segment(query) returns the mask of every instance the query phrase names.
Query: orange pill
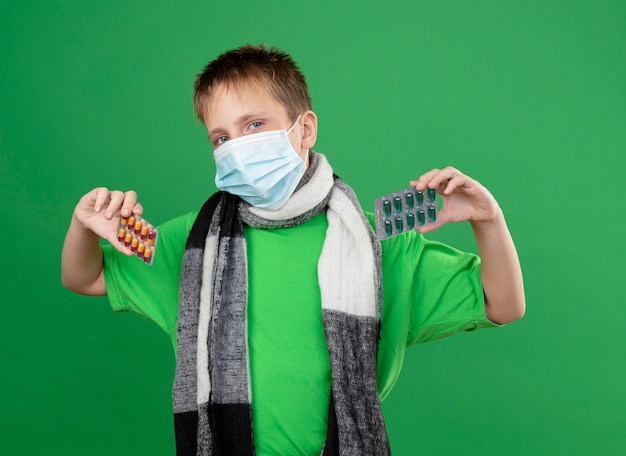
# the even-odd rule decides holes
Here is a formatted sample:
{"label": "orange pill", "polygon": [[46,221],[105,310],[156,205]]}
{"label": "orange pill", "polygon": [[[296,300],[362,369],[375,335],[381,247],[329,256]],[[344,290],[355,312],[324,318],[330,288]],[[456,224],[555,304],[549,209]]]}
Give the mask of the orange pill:
{"label": "orange pill", "polygon": [[136,251],[139,243],[139,239],[135,238],[133,238],[131,244],[131,251],[134,252]]}
{"label": "orange pill", "polygon": [[142,222],[141,221],[137,221],[134,226],[134,230],[135,234],[139,234],[142,226]]}
{"label": "orange pill", "polygon": [[125,246],[129,246],[131,242],[133,237],[131,233],[127,233],[125,239]]}
{"label": "orange pill", "polygon": [[126,217],[122,217],[121,220],[121,225],[126,226],[128,223],[128,218]]}
{"label": "orange pill", "polygon": [[148,235],[148,239],[147,241],[149,245],[154,245],[155,240],[156,236],[156,232],[154,231],[150,231]]}
{"label": "orange pill", "polygon": [[120,242],[124,240],[126,232],[127,231],[123,228],[122,228],[119,230],[118,239]]}
{"label": "orange pill", "polygon": [[141,230],[141,239],[145,239],[149,231],[150,227],[147,225],[145,225]]}
{"label": "orange pill", "polygon": [[140,243],[137,250],[137,256],[141,258],[142,257],[143,257],[144,252],[146,245],[145,243]]}
{"label": "orange pill", "polygon": [[130,216],[128,220],[128,225],[132,227],[133,226],[134,226],[136,220],[135,216]]}
{"label": "orange pill", "polygon": [[149,262],[151,258],[153,251],[153,249],[151,248],[146,248],[144,254],[144,260],[145,262]]}

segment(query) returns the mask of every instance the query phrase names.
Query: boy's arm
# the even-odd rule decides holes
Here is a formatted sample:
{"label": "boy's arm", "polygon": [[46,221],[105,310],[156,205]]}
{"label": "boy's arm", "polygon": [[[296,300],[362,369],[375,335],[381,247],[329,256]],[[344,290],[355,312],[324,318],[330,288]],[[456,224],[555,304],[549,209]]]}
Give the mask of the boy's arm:
{"label": "boy's arm", "polygon": [[505,221],[503,213],[495,199],[488,190],[479,183],[452,167],[448,167],[442,170],[434,169],[423,175],[417,180],[409,183],[418,190],[423,190],[427,187],[436,188],[442,197],[443,205],[436,222],[422,227],[419,231],[423,233],[432,231],[447,223],[469,221],[472,227],[481,259],[481,276],[485,297],[485,311],[488,318],[495,323],[506,324],[521,318],[525,312],[525,300],[521,268],[515,247]]}
{"label": "boy's arm", "polygon": [[118,243],[116,239],[116,234],[118,223],[117,219],[121,213],[127,217],[132,212],[139,215],[143,212],[142,206],[136,200],[136,193],[132,191],[124,193],[120,191],[110,191],[105,188],[96,188],[82,197],[74,210],[72,218],[65,240],[62,253],[62,282],[65,287],[80,294],[95,296],[107,295],[103,271],[103,256],[100,244],[100,238],[106,239],[119,250],[128,255],[132,255],[130,249]]}
{"label": "boy's arm", "polygon": [[525,314],[525,299],[521,269],[515,247],[504,218],[501,210],[498,216],[491,222],[471,222],[481,260],[481,279],[485,295],[485,311],[488,318],[493,322],[503,324],[519,319]]}

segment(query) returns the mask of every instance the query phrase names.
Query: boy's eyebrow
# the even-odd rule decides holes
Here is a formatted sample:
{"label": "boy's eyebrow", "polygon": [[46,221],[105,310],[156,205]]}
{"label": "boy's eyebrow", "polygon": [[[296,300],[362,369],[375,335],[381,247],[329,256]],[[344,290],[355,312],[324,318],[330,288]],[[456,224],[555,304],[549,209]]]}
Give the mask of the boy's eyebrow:
{"label": "boy's eyebrow", "polygon": [[[244,123],[254,118],[264,117],[268,114],[262,111],[254,112],[246,114],[237,119],[234,123],[239,124]],[[225,131],[226,129],[218,126],[212,129],[208,133],[208,135],[211,136],[219,132]]]}

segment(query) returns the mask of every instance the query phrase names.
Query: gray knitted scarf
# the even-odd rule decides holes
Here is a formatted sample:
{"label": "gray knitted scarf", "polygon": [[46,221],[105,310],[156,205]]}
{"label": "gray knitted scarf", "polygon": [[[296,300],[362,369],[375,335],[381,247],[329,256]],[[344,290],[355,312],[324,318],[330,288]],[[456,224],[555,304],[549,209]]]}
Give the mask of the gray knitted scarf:
{"label": "gray knitted scarf", "polygon": [[202,455],[249,456],[255,454],[252,416],[250,378],[247,339],[247,256],[243,224],[265,229],[296,226],[323,212],[327,214],[328,228],[318,264],[318,278],[321,291],[321,312],[331,364],[331,387],[327,437],[322,455],[389,455],[390,451],[377,390],[376,372],[382,298],[381,277],[381,248],[352,190],[335,175],[324,156],[311,152],[309,168],[295,192],[281,209],[273,211],[252,207],[237,197],[224,192],[217,192],[204,204],[189,234],[182,266],[177,337],[177,360],[173,392],[173,403],[177,456]]}

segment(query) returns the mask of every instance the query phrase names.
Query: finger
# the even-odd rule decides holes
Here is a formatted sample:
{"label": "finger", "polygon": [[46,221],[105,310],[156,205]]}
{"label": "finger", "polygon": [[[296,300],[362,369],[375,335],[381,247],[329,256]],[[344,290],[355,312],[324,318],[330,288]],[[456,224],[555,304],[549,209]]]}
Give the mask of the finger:
{"label": "finger", "polygon": [[94,189],[95,197],[94,208],[95,212],[100,212],[104,206],[108,203],[110,194],[108,189],[104,187]]}
{"label": "finger", "polygon": [[135,191],[130,190],[125,193],[122,207],[121,214],[125,216],[130,216],[131,213],[135,213],[137,215],[141,215],[143,209],[141,205],[137,201],[137,195]]}
{"label": "finger", "polygon": [[144,209],[141,203],[137,202],[131,211],[137,215],[142,215]]}
{"label": "finger", "polygon": [[432,232],[438,229],[441,225],[440,224],[430,223],[432,224],[425,225],[417,228],[417,231],[422,234],[424,234]]}
{"label": "finger", "polygon": [[440,193],[444,193],[450,181],[454,179],[459,176],[465,176],[455,168],[449,166],[434,175],[428,183],[428,187],[433,188],[439,189]]}
{"label": "finger", "polygon": [[431,223],[422,226],[418,226],[417,231],[423,234],[435,231],[436,230],[447,223],[445,219],[438,217],[437,220]]}
{"label": "finger", "polygon": [[449,195],[453,193],[457,188],[467,186],[470,180],[467,175],[460,174],[455,176],[454,176],[447,182],[442,183],[442,187],[440,193],[445,195]]}
{"label": "finger", "polygon": [[410,181],[409,185],[413,187],[417,190],[421,191],[425,190],[428,184],[438,172],[442,171],[436,168],[421,175],[419,179]]}
{"label": "finger", "polygon": [[[445,201],[440,200],[439,203],[443,203],[443,206],[436,201],[431,204],[429,202],[428,215],[428,222],[424,225],[418,225],[417,230],[421,233],[427,233],[432,232],[437,230],[443,226],[451,222],[451,218],[448,216],[448,212],[445,206]],[[435,212],[431,218],[430,209],[434,206]],[[439,209],[436,207],[439,206]]]}
{"label": "finger", "polygon": [[449,166],[443,169],[434,169],[422,175],[418,181],[412,181],[416,184],[415,188],[418,190],[424,190],[426,187],[435,189],[444,188],[448,181],[454,177],[454,176],[462,174],[455,168]]}
{"label": "finger", "polygon": [[107,210],[105,214],[105,218],[109,220],[113,218],[114,214],[118,212],[123,204],[124,198],[124,193],[118,190],[110,192],[110,201],[108,205]]}

